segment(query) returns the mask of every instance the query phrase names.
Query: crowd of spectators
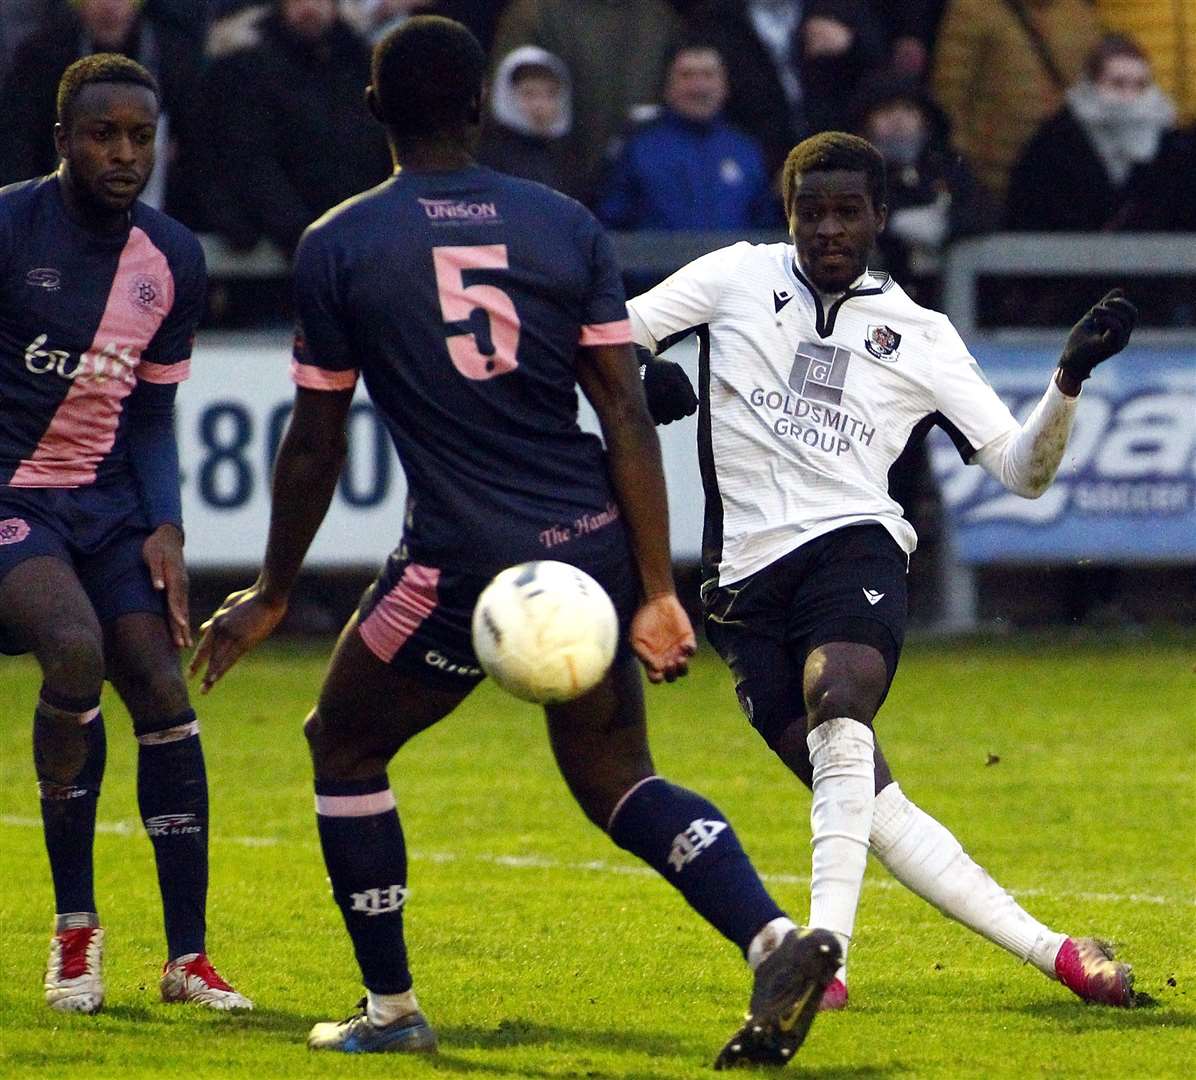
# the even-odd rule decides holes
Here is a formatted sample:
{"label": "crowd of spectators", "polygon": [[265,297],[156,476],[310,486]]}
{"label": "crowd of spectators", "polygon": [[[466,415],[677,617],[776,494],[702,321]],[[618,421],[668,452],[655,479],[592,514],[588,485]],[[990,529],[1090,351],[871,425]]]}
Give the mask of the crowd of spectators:
{"label": "crowd of spectators", "polygon": [[955,238],[992,230],[1188,230],[1196,227],[1196,0],[0,0],[0,184],[39,175],[54,168],[53,124],[57,78],[71,61],[92,51],[120,51],[156,73],[164,94],[158,171],[146,197],[200,231],[217,233],[239,250],[265,239],[289,256],[306,225],[342,199],[385,178],[391,168],[382,135],[362,104],[371,43],[415,12],[443,12],[470,25],[493,57],[493,80],[479,156],[486,164],[548,184],[584,201],[613,229],[744,229],[781,227],[776,175],[787,151],[799,138],[825,128],[853,129],[875,142],[889,163],[891,218],[879,257],[902,280],[933,283],[939,251]]}

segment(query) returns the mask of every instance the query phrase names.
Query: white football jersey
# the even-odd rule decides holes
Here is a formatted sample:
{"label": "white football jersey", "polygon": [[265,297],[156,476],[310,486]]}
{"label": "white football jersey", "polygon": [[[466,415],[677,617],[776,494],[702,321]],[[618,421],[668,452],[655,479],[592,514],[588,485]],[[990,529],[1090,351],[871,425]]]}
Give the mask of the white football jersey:
{"label": "white football jersey", "polygon": [[888,276],[868,271],[828,308],[797,265],[793,245],[737,243],[699,258],[629,303],[634,338],[654,353],[693,329],[699,336],[699,455],[706,500],[703,568],[723,585],[743,579],[803,544],[830,531],[861,522],[880,522],[908,554],[916,547],[916,534],[889,493],[890,470],[911,441],[922,438],[936,422],[948,431],[965,460],[985,444],[1019,425],[989,384],[946,316],[919,306]]}

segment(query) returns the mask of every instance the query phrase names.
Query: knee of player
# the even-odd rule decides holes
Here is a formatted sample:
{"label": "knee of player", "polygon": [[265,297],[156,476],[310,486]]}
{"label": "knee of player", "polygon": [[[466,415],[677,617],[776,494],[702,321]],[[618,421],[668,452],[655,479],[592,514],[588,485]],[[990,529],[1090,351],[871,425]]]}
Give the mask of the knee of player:
{"label": "knee of player", "polygon": [[353,741],[338,737],[338,726],[330,721],[318,707],[311,712],[304,723],[303,728],[316,775],[331,778],[348,779],[357,775],[362,754]]}
{"label": "knee of player", "polygon": [[817,679],[807,685],[805,691],[808,720],[808,727],[812,729],[821,723],[832,718],[847,717],[869,726],[876,712],[877,705],[884,690],[883,681],[879,683],[866,674],[840,673]]}
{"label": "knee of player", "polygon": [[36,653],[48,686],[69,685],[74,689],[74,696],[79,696],[78,690],[85,683],[99,693],[104,677],[104,659],[101,639],[92,629],[85,626],[63,625],[51,628],[38,642]]}
{"label": "knee of player", "polygon": [[161,665],[143,674],[144,700],[153,720],[174,718],[191,708],[187,688],[180,669],[176,663]]}
{"label": "knee of player", "polygon": [[314,757],[323,729],[319,711],[314,708],[309,714],[303,725],[303,732]]}

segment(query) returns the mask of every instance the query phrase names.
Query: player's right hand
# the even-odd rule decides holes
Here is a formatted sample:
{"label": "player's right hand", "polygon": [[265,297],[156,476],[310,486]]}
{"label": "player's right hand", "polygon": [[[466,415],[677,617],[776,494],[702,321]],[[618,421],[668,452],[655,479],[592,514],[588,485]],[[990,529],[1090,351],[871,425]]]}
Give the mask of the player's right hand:
{"label": "player's right hand", "polygon": [[1059,363],[1060,368],[1081,382],[1089,377],[1096,366],[1125,348],[1137,320],[1137,309],[1119,287],[1111,290],[1084,315],[1071,331],[1065,344]]}
{"label": "player's right hand", "polygon": [[655,424],[668,424],[692,415],[698,409],[698,401],[691,383],[684,369],[677,363],[652,357],[646,350],[637,349],[637,355],[643,366],[643,385],[649,411]]}
{"label": "player's right hand", "polygon": [[261,594],[259,582],[250,587],[230,594],[217,610],[200,628],[201,636],[189,668],[189,674],[193,677],[206,665],[201,684],[201,693],[205,694],[238,660],[271,634],[286,614],[287,603],[268,603]]}
{"label": "player's right hand", "polygon": [[687,673],[689,659],[696,651],[696,639],[688,616],[674,593],[662,593],[647,599],[635,614],[630,629],[630,638],[633,649],[645,667],[649,680],[654,683],[671,682]]}

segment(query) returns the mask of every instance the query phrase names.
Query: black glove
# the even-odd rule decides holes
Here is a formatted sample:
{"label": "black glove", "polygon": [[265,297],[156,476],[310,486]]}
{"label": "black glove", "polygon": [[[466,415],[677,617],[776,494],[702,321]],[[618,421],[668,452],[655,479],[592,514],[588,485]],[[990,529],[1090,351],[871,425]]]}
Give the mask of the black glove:
{"label": "black glove", "polygon": [[1127,344],[1137,320],[1137,308],[1126,298],[1122,289],[1115,288],[1089,310],[1070,332],[1059,362],[1059,368],[1081,381],[1089,377],[1096,366],[1122,350]]}
{"label": "black glove", "polygon": [[652,419],[657,424],[666,424],[690,416],[697,410],[698,401],[691,383],[683,368],[675,362],[658,359],[650,355],[646,350],[637,347],[637,357],[640,363],[645,395]]}

